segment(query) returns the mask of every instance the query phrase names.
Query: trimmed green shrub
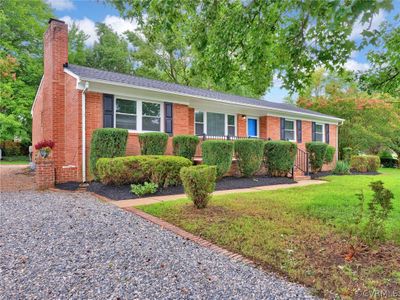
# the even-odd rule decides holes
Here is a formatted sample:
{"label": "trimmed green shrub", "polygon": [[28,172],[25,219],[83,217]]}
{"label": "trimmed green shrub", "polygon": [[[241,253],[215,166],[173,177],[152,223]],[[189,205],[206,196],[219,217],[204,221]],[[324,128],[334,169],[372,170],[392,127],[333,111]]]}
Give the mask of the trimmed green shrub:
{"label": "trimmed green shrub", "polygon": [[344,147],[342,151],[342,156],[343,160],[349,163],[352,155],[353,153],[353,149],[350,147]]}
{"label": "trimmed green shrub", "polygon": [[101,128],[95,130],[92,135],[91,141],[90,152],[90,171],[93,176],[97,177],[96,165],[98,158],[109,158],[123,156],[125,155],[128,135],[128,130],[124,129],[114,128]]}
{"label": "trimmed green shrub", "polygon": [[248,177],[254,175],[260,168],[263,160],[264,148],[264,141],[255,139],[244,139],[240,140],[234,140],[234,150],[236,159],[238,163],[238,167],[240,171],[243,176]]}
{"label": "trimmed green shrub", "polygon": [[366,155],[367,161],[367,166],[368,172],[376,172],[380,166],[380,160],[379,156],[373,155]]}
{"label": "trimmed green shrub", "polygon": [[181,169],[180,174],[181,179],[183,184],[186,195],[192,200],[196,208],[200,209],[206,207],[211,197],[211,193],[215,190],[215,183],[217,170],[217,166],[197,165],[198,166],[185,167]]}
{"label": "trimmed green shrub", "polygon": [[326,143],[320,142],[308,142],[310,143],[306,143],[306,147],[307,151],[309,154],[309,159],[311,167],[312,172],[319,172],[322,168],[323,164],[325,160],[325,156],[328,146]]}
{"label": "trimmed green shrub", "polygon": [[345,175],[350,174],[350,168],[349,163],[345,161],[339,161],[341,160],[337,161],[335,168],[333,169],[332,173],[336,175]]}
{"label": "trimmed green shrub", "polygon": [[333,161],[334,155],[336,151],[335,147],[328,145],[326,151],[324,161],[324,163],[331,163]]}
{"label": "trimmed green shrub", "polygon": [[162,155],[165,153],[167,145],[168,139],[168,134],[160,132],[150,132],[148,133],[143,133],[139,134],[139,141],[142,155]]}
{"label": "trimmed green shrub", "polygon": [[297,153],[297,147],[296,143],[291,142],[287,141],[267,141],[264,146],[264,158],[267,171],[270,176],[286,176],[290,171],[293,167],[295,158]]}
{"label": "trimmed green shrub", "polygon": [[151,182],[144,182],[144,184],[132,184],[131,187],[131,192],[139,197],[148,194],[152,194],[156,193],[158,188],[158,184]]}
{"label": "trimmed green shrub", "polygon": [[232,163],[233,147],[233,143],[229,141],[215,140],[211,140],[207,141],[204,141],[201,146],[202,148],[202,155],[203,163],[207,165],[215,165],[217,168],[217,177],[220,178],[226,173],[228,172]]}
{"label": "trimmed green shrub", "polygon": [[150,180],[151,173],[149,172],[151,168],[143,168],[143,166],[147,161],[154,159],[150,156],[129,156],[125,157],[107,158],[102,158],[97,161],[96,168],[98,173],[98,177],[103,184],[110,185],[120,185],[134,183],[142,183]]}
{"label": "trimmed green shrub", "polygon": [[182,167],[188,167],[192,165],[192,161],[189,160],[183,157],[175,156],[152,156],[152,160],[146,161],[143,167],[147,172],[151,174],[150,177],[151,181],[157,183],[161,187],[165,187],[177,185],[181,183],[180,176],[180,171]]}
{"label": "trimmed green shrub", "polygon": [[197,136],[189,135],[178,135],[173,137],[173,154],[177,156],[181,156],[186,158],[192,160],[195,155],[197,145],[199,144],[199,139]]}
{"label": "trimmed green shrub", "polygon": [[370,155],[361,155],[357,156],[352,156],[350,161],[350,165],[351,169],[355,170],[355,171],[363,173],[364,172],[376,172],[380,165],[380,160],[378,156]]}
{"label": "trimmed green shrub", "polygon": [[191,166],[192,162],[186,158],[173,156],[149,156],[134,156],[110,158],[103,158],[98,160],[97,165],[98,175],[102,183],[107,185],[111,184],[115,185],[143,183],[147,181],[151,181],[157,184],[161,187],[165,187],[179,184],[181,183],[179,173],[181,168],[184,167]]}

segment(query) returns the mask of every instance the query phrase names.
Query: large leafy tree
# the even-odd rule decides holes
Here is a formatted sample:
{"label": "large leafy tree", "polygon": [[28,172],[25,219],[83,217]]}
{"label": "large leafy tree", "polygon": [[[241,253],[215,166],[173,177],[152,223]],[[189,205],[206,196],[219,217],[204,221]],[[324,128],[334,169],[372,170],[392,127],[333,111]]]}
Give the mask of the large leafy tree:
{"label": "large leafy tree", "polygon": [[[313,85],[308,88],[306,93],[302,94],[297,101],[297,105],[306,108],[343,118],[345,121],[339,128],[339,148],[351,147],[355,150],[376,154],[381,149],[385,147],[389,147],[395,150],[394,146],[400,125],[400,111],[397,106],[397,102],[400,98],[396,98],[387,94],[377,93],[370,95],[365,92],[360,91],[349,73],[339,75],[335,73],[326,73],[317,72],[316,76],[320,80],[315,80]],[[312,92],[318,90],[318,94]]]}
{"label": "large leafy tree", "polygon": [[38,86],[42,75],[43,34],[47,26],[47,21],[52,15],[51,9],[44,1],[40,0],[21,1],[15,0],[1,0],[0,5],[0,63],[1,69],[0,80],[0,118],[1,122],[0,139],[8,139],[18,136],[24,138],[30,138],[31,130],[31,120],[30,109]]}
{"label": "large leafy tree", "polygon": [[91,54],[91,49],[86,47],[85,44],[86,40],[90,37],[81,30],[78,27],[74,22],[69,29],[68,38],[68,59],[69,63],[81,65],[86,65],[88,58]]}
{"label": "large leafy tree", "polygon": [[369,51],[368,56],[367,56],[371,66],[368,71],[364,72],[360,77],[361,87],[369,92],[380,91],[396,96],[400,95],[400,15],[397,15],[393,23],[384,22],[380,28],[371,32],[364,33],[365,39],[364,43],[374,45],[373,50]]}
{"label": "large leafy tree", "polygon": [[131,62],[128,46],[128,42],[124,38],[120,36],[105,24],[101,23],[96,24],[98,39],[94,44],[87,59],[87,64],[94,67],[111,71],[126,73],[132,73],[133,65]]}
{"label": "large leafy tree", "polygon": [[203,0],[161,1],[119,0],[106,0],[115,6],[126,19],[135,18],[139,23],[140,34],[132,32],[130,39],[136,50],[134,56],[140,63],[139,72],[176,82],[237,93],[257,97],[263,95],[266,89],[272,85],[273,75],[277,74],[283,81],[285,87],[293,91],[302,90],[311,81],[311,75],[316,68],[322,66],[329,70],[341,68],[355,48],[355,44],[350,38],[353,24],[358,21],[367,22],[382,9],[391,9],[392,5],[390,0],[373,1],[305,0],[255,1],[225,0],[219,1]]}

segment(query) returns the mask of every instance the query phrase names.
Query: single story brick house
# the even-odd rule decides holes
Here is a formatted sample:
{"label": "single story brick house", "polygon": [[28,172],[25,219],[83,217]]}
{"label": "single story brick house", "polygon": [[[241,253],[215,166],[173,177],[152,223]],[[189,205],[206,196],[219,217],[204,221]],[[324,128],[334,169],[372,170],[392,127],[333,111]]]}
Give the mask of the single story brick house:
{"label": "single story brick house", "polygon": [[[52,139],[56,144],[53,154],[55,165],[56,182],[85,181],[91,176],[87,173],[91,135],[96,128],[109,127],[125,128],[129,130],[127,155],[140,155],[138,133],[154,131],[165,132],[172,136],[181,134],[202,135],[217,137],[251,137],[278,140],[290,140],[298,143],[299,149],[305,149],[305,143],[311,141],[322,141],[338,148],[338,126],[344,121],[339,118],[281,103],[276,103],[144,78],[135,76],[105,71],[97,69],[68,64],[68,27],[62,20],[50,19],[48,28],[44,36],[44,73],[32,107],[33,125],[32,139],[34,144],[44,139]],[[166,154],[172,154],[172,144],[170,140]]]}

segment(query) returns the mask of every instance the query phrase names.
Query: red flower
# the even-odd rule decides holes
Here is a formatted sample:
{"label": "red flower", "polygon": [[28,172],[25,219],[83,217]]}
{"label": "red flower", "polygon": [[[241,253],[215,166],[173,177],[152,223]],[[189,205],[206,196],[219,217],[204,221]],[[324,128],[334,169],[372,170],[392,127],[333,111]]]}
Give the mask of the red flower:
{"label": "red flower", "polygon": [[48,147],[48,148],[53,149],[55,145],[55,143],[51,140],[44,140],[39,142],[35,145],[35,149],[37,150],[41,150],[40,149]]}

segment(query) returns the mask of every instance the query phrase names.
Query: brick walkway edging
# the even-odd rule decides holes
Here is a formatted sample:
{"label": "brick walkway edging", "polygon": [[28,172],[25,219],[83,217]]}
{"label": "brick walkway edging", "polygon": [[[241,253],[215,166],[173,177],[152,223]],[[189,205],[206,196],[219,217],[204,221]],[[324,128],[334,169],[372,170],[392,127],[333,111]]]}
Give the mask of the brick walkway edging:
{"label": "brick walkway edging", "polygon": [[161,219],[146,213],[136,208],[132,207],[126,207],[128,208],[123,208],[124,210],[137,215],[141,217],[146,220],[158,225],[161,227],[166,229],[186,239],[196,243],[202,246],[217,252],[218,253],[226,256],[236,261],[241,262],[254,267],[257,267],[257,264],[239,254],[234,253],[221,247],[214,244],[200,237],[190,233],[176,226]]}

